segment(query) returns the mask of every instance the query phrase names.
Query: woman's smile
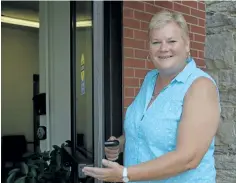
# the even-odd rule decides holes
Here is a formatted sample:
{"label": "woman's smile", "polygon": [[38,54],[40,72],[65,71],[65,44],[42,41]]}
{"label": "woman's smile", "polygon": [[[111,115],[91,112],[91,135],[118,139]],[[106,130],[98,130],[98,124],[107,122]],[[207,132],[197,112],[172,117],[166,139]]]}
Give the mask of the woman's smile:
{"label": "woman's smile", "polygon": [[166,60],[173,57],[172,55],[168,56],[158,56],[158,59],[165,60]]}

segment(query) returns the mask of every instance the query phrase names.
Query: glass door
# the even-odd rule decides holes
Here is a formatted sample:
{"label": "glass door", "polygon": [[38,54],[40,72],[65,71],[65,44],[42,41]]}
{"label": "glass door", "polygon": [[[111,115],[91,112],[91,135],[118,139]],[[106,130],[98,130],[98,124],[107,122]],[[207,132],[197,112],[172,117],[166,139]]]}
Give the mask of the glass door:
{"label": "glass door", "polygon": [[76,30],[76,129],[77,145],[84,153],[86,157],[90,157],[93,162],[94,147],[93,149],[93,86],[93,44],[92,37],[93,39],[92,28],[92,1],[76,1],[76,19],[77,23]]}
{"label": "glass door", "polygon": [[90,177],[86,177],[82,172],[83,166],[91,166],[102,167],[102,158],[104,158],[104,142],[110,135],[121,136],[122,116],[122,44],[122,30],[121,26],[122,14],[122,4],[109,2],[95,1],[70,1],[71,30],[70,32],[71,40],[71,61],[70,65],[71,95],[71,154],[73,163],[72,172],[73,182],[101,182]]}
{"label": "glass door", "polygon": [[103,150],[104,136],[104,111],[103,107],[104,95],[104,89],[103,85],[104,75],[103,69],[104,65],[103,50],[104,41],[103,37],[104,33],[103,28],[103,2],[83,1],[70,1],[71,31],[70,30],[71,39],[71,68],[70,72],[71,80],[71,144],[72,144],[70,153],[72,157],[72,172],[73,182],[98,182],[90,177],[86,177],[82,172],[82,168],[85,166],[94,166],[101,167],[101,161],[104,156]]}
{"label": "glass door", "polygon": [[[76,55],[76,112],[76,149],[81,159],[84,159],[79,164],[79,171],[83,166],[88,165],[93,166],[94,162],[94,118],[93,114],[94,110],[93,99],[93,89],[94,91],[93,82],[93,25],[93,1],[76,1],[76,32],[75,41],[76,49],[75,47]],[[78,175],[80,182],[93,182],[92,178],[85,177],[80,171]]]}
{"label": "glass door", "polygon": [[[66,161],[72,162],[72,172],[73,183],[82,182],[100,182],[84,176],[81,170],[85,166],[91,166],[102,167],[101,161],[104,156],[104,141],[111,135],[120,135],[121,118],[121,94],[122,86],[121,79],[122,75],[120,65],[122,61],[121,27],[114,27],[115,21],[119,24],[122,19],[121,12],[114,11],[116,6],[120,11],[123,7],[116,3],[99,1],[40,1],[40,38],[39,42],[40,52],[40,92],[46,93],[46,115],[41,116],[39,125],[47,127],[47,139],[40,141],[40,150],[51,150],[53,145],[60,145],[69,139],[71,146],[65,148]],[[118,133],[114,129],[119,129]]]}

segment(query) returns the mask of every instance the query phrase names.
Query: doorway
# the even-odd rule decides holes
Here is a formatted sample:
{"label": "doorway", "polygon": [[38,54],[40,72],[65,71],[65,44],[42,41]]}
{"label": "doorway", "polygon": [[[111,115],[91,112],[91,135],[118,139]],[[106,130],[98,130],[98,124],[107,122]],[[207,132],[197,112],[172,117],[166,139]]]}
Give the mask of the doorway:
{"label": "doorway", "polygon": [[[33,106],[32,109],[32,130],[34,121],[40,120],[40,125],[46,128],[46,139],[41,139],[39,145],[41,151],[52,150],[53,145],[60,145],[69,139],[71,142],[71,148],[68,154],[73,160],[72,174],[74,182],[99,182],[80,175],[80,168],[86,165],[97,166],[101,166],[101,159],[105,157],[103,143],[112,135],[119,137],[122,133],[122,111],[123,107],[122,100],[122,38],[122,2],[96,1],[65,1],[61,2],[45,1],[40,1],[35,4],[33,3],[24,2],[27,6],[32,5],[31,9],[37,5],[37,19],[30,19],[24,28],[34,25],[34,31],[37,32],[39,39],[37,43],[33,44],[39,51],[38,57],[39,64],[35,86],[35,94],[44,94],[46,106],[43,114],[33,118]],[[119,160],[122,165],[122,158]]]}
{"label": "doorway", "polygon": [[[98,182],[88,177],[85,177],[81,171],[84,166],[101,166],[101,159],[104,158],[104,142],[112,135],[119,137],[122,133],[122,57],[122,2],[92,2],[78,1],[70,3],[71,17],[72,24],[79,21],[83,21],[89,24],[85,27],[72,27],[71,32],[71,110],[71,141],[74,146],[70,155],[75,159],[74,166],[72,170],[74,181],[85,182]],[[122,155],[118,162],[122,165]]]}

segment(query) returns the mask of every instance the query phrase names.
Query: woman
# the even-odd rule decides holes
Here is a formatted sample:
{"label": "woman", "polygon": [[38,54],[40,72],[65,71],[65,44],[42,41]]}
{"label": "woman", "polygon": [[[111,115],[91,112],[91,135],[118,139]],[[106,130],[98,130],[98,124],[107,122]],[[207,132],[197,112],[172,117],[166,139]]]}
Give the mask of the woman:
{"label": "woman", "polygon": [[[103,164],[106,168],[84,168],[84,173],[100,180],[112,182],[128,182],[153,181],[157,183],[215,183],[216,173],[214,165],[214,137],[216,133],[220,119],[220,108],[218,90],[214,81],[208,74],[197,68],[195,62],[190,56],[190,41],[186,22],[181,14],[174,12],[163,11],[153,16],[149,26],[150,57],[156,69],[147,73],[141,88],[135,99],[127,109],[124,126],[124,135],[118,138],[120,142],[120,146],[112,149],[105,149],[105,153],[108,160],[103,160]],[[124,167],[113,161],[118,158],[119,153],[124,150]],[[114,136],[109,139],[115,139]]]}

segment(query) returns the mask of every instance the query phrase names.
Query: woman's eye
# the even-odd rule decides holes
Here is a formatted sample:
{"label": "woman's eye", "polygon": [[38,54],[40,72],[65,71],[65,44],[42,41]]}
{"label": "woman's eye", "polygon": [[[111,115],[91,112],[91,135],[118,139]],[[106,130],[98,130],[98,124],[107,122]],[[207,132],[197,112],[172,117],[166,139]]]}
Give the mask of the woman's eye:
{"label": "woman's eye", "polygon": [[154,42],[151,44],[160,44],[162,42]]}
{"label": "woman's eye", "polygon": [[172,43],[175,43],[177,41],[174,40],[172,40],[168,42]]}

